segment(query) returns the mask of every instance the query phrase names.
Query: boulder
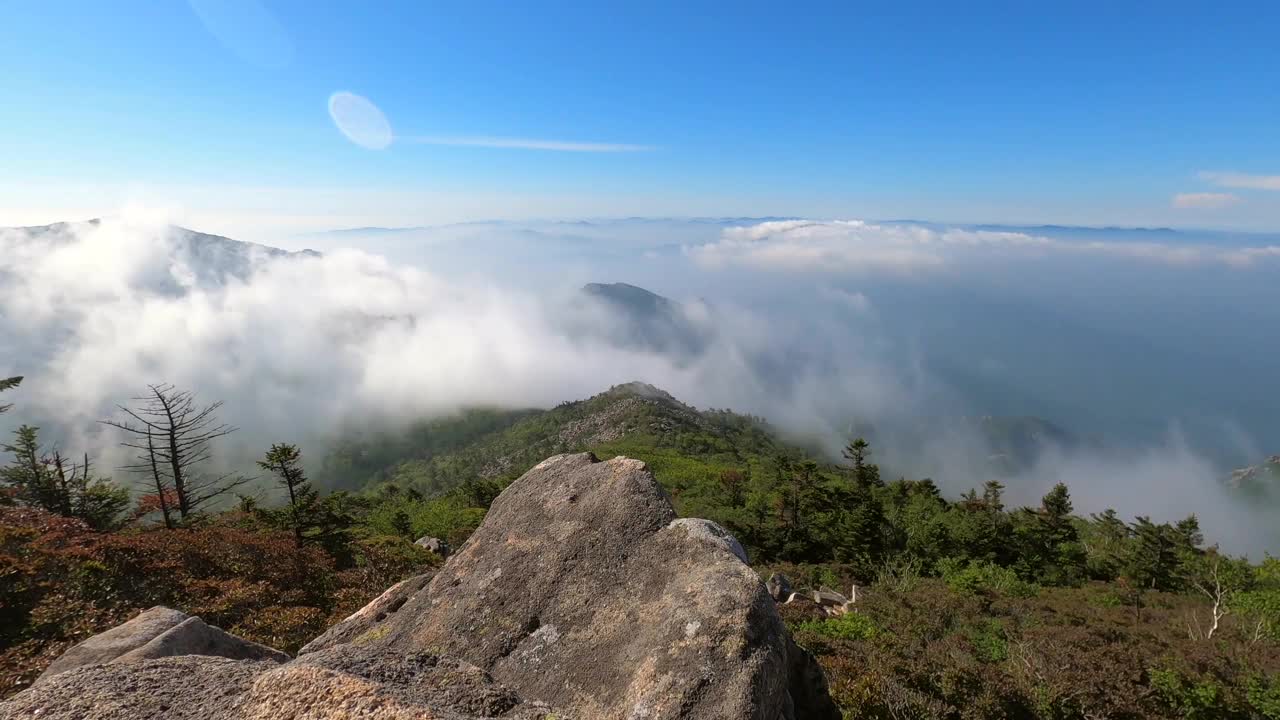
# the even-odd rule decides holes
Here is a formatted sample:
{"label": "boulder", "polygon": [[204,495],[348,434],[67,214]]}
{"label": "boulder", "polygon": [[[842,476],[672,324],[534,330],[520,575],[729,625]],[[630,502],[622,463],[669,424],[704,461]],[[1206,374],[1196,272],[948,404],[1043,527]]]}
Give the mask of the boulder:
{"label": "boulder", "polygon": [[[643,462],[622,458],[601,462],[588,453],[550,457],[516,481],[495,500],[482,525],[426,585],[378,627],[365,633],[363,642],[396,653],[429,651],[470,662],[525,697],[535,698],[584,717],[839,718],[823,686],[815,692],[790,688],[793,665],[810,662],[794,647],[760,578],[743,561],[745,554],[729,533],[713,523],[677,521],[669,499]],[[796,708],[796,697],[825,698],[817,707]]]}
{"label": "boulder", "polygon": [[291,658],[286,654],[265,646],[244,640],[179,611],[158,606],[145,611],[122,625],[94,636],[71,648],[51,664],[36,682],[42,682],[51,677],[81,666],[111,663],[128,663],[171,656],[196,655],[220,657],[237,660],[265,660],[284,663]]}
{"label": "boulder", "polygon": [[771,597],[777,602],[784,602],[790,599],[793,592],[792,584],[786,575],[779,573],[772,573],[766,583],[766,588]]}
{"label": "boulder", "polygon": [[406,579],[305,647],[287,664],[197,656],[143,658],[221,647],[217,642],[155,642],[190,623],[170,615],[153,617],[152,638],[114,655],[115,660],[152,646],[127,662],[93,665],[58,674],[0,705],[0,716],[129,720],[162,716],[182,718],[437,718],[441,720],[480,718],[779,720],[840,718],[819,665],[792,641],[765,586],[747,565],[740,545],[724,528],[706,521],[677,520],[668,497],[642,462],[619,457],[602,463],[590,454],[552,456],[518,479],[496,499],[479,529],[434,575]]}
{"label": "boulder", "polygon": [[415,541],[415,545],[423,548],[438,555],[442,558],[447,558],[451,552],[451,547],[447,542],[438,538],[425,536]]}
{"label": "boulder", "polygon": [[848,602],[848,598],[836,591],[822,585],[818,590],[813,591],[812,596],[815,603],[824,606],[843,606]]}

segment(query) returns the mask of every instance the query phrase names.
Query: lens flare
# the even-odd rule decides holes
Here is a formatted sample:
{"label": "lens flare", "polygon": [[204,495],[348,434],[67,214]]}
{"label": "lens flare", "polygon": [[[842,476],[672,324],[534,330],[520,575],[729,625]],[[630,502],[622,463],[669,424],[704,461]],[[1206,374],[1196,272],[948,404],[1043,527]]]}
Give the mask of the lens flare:
{"label": "lens flare", "polygon": [[343,90],[330,96],[328,104],[330,116],[337,127],[351,142],[368,149],[381,150],[390,146],[394,139],[391,127],[386,117],[379,108],[366,98]]}

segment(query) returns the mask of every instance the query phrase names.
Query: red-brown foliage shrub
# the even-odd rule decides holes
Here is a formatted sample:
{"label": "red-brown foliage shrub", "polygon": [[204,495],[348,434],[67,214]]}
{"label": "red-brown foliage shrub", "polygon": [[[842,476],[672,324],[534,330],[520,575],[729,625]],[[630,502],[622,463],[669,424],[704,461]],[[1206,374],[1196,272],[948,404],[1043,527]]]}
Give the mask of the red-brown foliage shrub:
{"label": "red-brown foliage shrub", "polygon": [[160,604],[192,614],[247,639],[292,652],[340,618],[361,607],[389,585],[428,566],[434,556],[404,541],[364,540],[357,542],[358,567],[338,573],[330,556],[316,546],[298,546],[290,534],[261,527],[245,514],[229,513],[193,527],[170,530],[153,528],[99,534],[77,521],[26,508],[0,507],[0,698],[27,686],[45,666],[71,645],[128,619],[142,610]]}

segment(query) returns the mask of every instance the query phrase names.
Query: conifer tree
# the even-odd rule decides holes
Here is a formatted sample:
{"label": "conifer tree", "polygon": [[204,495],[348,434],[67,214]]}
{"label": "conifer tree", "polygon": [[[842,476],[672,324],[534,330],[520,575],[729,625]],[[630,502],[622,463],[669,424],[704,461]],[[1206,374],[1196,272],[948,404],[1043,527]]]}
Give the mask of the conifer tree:
{"label": "conifer tree", "polygon": [[288,524],[294,535],[296,544],[302,546],[304,533],[308,528],[310,516],[318,499],[318,495],[307,480],[301,465],[300,452],[296,445],[278,443],[271,446],[263,460],[257,462],[259,466],[275,475],[281,487],[286,490],[289,505],[287,509]]}
{"label": "conifer tree", "polygon": [[218,421],[216,414],[222,402],[199,407],[192,392],[179,390],[170,384],[148,385],[148,393],[135,399],[135,407],[117,406],[126,418],[119,420],[103,420],[104,424],[121,430],[127,435],[122,445],[139,452],[137,463],[123,468],[147,476],[155,490],[166,516],[166,523],[172,525],[166,499],[172,490],[180,519],[186,520],[208,503],[246,483],[249,479],[230,474],[211,476],[201,471],[212,456],[212,443],[237,429]]}
{"label": "conifer tree", "polygon": [[[17,387],[23,380],[23,376],[14,376],[16,377],[0,378],[0,392]],[[0,414],[2,414],[10,409],[13,405],[9,404],[0,404]]]}

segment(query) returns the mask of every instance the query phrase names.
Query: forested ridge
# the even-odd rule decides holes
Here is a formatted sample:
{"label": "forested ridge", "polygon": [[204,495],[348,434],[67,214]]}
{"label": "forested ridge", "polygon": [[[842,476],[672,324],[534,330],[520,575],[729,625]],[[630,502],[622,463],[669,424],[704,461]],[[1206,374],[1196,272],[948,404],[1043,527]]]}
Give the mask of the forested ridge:
{"label": "forested ridge", "polygon": [[[254,478],[208,471],[210,448],[231,428],[216,421],[218,408],[168,385],[153,386],[109,419],[138,460],[124,469],[100,468],[90,457],[43,446],[37,429],[23,426],[8,443],[0,521],[0,692],[18,691],[65,648],[156,603],[176,607],[250,639],[292,651],[400,579],[442,560],[412,543],[424,535],[461,545],[504,486],[550,454],[583,450],[644,460],[670,494],[680,515],[710,518],[733,530],[763,577],[782,571],[798,586],[831,587],[856,595],[855,612],[831,618],[804,602],[780,606],[798,641],[818,654],[847,718],[1280,718],[1280,559],[1233,558],[1207,545],[1195,516],[1170,522],[1075,512],[1069,486],[1056,486],[1034,507],[1011,507],[998,480],[948,498],[933,480],[884,477],[871,444],[852,437],[838,462],[784,440],[761,418],[688,406],[656,388],[632,383],[548,410],[472,409],[391,432],[350,435],[326,448],[300,448],[282,441],[265,448]],[[270,482],[275,492],[259,500],[246,489]],[[312,483],[302,461],[313,451],[318,457]]]}

